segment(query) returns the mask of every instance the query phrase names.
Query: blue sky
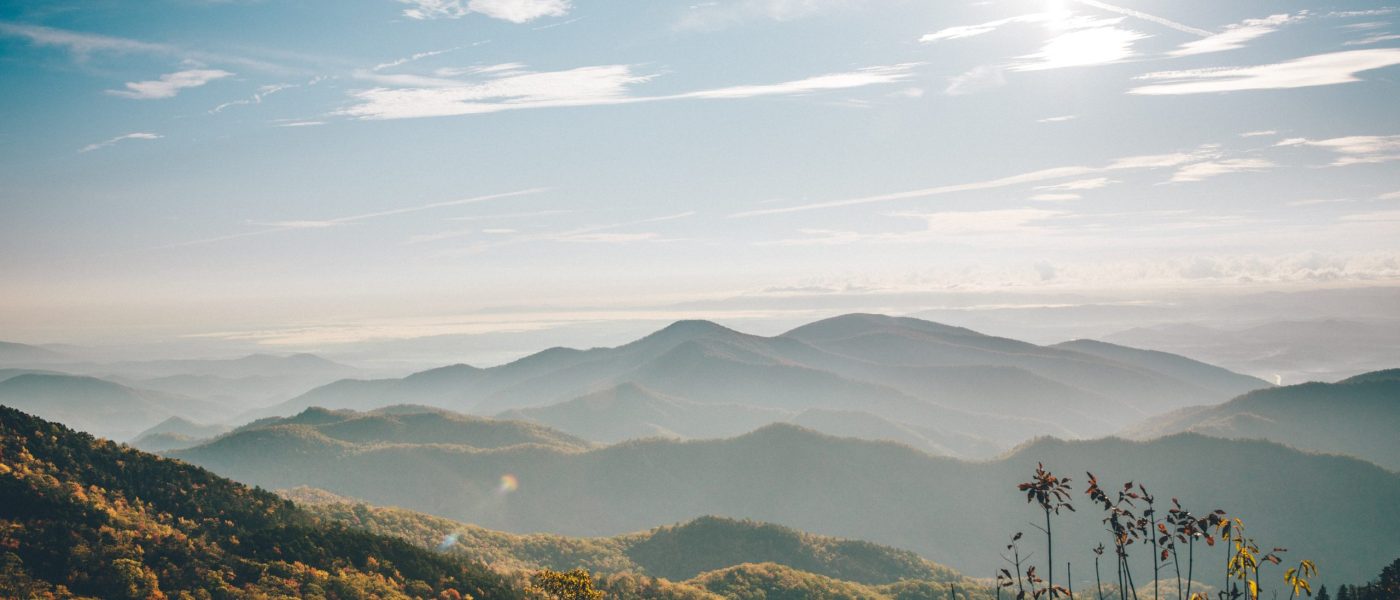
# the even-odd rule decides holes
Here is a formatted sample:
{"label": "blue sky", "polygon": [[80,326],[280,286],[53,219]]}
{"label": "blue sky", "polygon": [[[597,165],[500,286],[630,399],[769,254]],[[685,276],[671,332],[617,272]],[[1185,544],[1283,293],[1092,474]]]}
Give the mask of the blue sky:
{"label": "blue sky", "polygon": [[112,1],[8,2],[0,11],[0,228],[0,329],[19,341],[97,342],[134,337],[221,340],[288,349],[322,349],[352,342],[546,328],[569,323],[699,316],[736,320],[812,312],[834,295],[847,307],[882,309],[892,295],[966,291],[1014,301],[1029,294],[1088,294],[1137,301],[1185,289],[1230,292],[1396,283],[1400,261],[1400,10],[1374,2],[1315,2],[727,0],[708,2],[597,2],[586,0]]}

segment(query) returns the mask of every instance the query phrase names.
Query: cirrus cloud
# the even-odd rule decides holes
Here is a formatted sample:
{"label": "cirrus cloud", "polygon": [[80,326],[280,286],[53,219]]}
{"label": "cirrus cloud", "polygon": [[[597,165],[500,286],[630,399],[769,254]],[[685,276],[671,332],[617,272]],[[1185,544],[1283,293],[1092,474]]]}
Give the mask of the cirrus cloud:
{"label": "cirrus cloud", "polygon": [[401,3],[412,6],[403,10],[404,15],[413,19],[423,20],[443,18],[460,18],[472,13],[478,13],[493,18],[519,24],[545,17],[566,15],[572,6],[570,0],[470,0],[466,2],[459,0],[397,0]]}
{"label": "cirrus cloud", "polygon": [[130,82],[125,84],[126,90],[107,90],[107,94],[134,99],[161,99],[173,97],[184,89],[202,86],[212,81],[232,76],[233,73],[216,69],[193,69],[161,75],[157,80]]}
{"label": "cirrus cloud", "polygon": [[1347,51],[1308,56],[1284,62],[1246,67],[1234,67],[1158,72],[1141,75],[1138,80],[1163,82],[1130,89],[1127,93],[1141,95],[1175,95],[1273,89],[1287,89],[1341,84],[1362,81],[1358,73],[1400,64],[1400,48]]}

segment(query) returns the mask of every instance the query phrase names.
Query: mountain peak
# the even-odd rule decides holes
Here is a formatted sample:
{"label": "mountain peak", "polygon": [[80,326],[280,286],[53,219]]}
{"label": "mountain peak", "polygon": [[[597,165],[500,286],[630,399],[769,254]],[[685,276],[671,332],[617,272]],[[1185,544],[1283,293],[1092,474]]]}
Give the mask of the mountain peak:
{"label": "mountain peak", "polygon": [[850,313],[816,321],[793,329],[779,336],[803,340],[826,340],[846,338],[873,332],[897,330],[911,330],[929,334],[942,335],[983,336],[973,330],[910,317],[900,317],[869,313]]}
{"label": "mountain peak", "polygon": [[716,337],[743,336],[744,334],[707,320],[680,320],[623,347],[645,346],[649,347],[658,344],[672,346],[701,338]]}

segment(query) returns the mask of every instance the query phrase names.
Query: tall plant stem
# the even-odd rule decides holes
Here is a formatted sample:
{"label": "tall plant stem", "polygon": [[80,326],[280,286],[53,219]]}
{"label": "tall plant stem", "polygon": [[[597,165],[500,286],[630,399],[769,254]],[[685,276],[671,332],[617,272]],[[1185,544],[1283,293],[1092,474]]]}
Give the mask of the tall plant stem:
{"label": "tall plant stem", "polygon": [[1178,600],[1185,600],[1183,593],[1183,586],[1181,577],[1181,573],[1179,561],[1179,554],[1174,543],[1171,547],[1171,552],[1172,560],[1176,576],[1178,591]]}
{"label": "tall plant stem", "polygon": [[1138,600],[1138,596],[1136,592],[1136,587],[1132,577],[1132,575],[1130,567],[1125,556],[1124,561],[1124,569],[1128,585],[1131,591],[1133,600]]}
{"label": "tall plant stem", "polygon": [[1096,555],[1095,560],[1096,585],[1098,600],[1104,600],[1102,588],[1100,565],[1100,557]]}
{"label": "tall plant stem", "polygon": [[1073,600],[1074,595],[1073,592],[1072,567],[1072,563],[1067,562],[1066,569],[1066,577],[1069,599],[1069,600]]}
{"label": "tall plant stem", "polygon": [[1047,562],[1048,566],[1047,575],[1047,584],[1050,596],[1053,599],[1055,595],[1054,585],[1053,539],[1051,530],[1050,509],[1046,507],[1045,512],[1045,521],[1046,525],[1045,529],[1047,537]]}
{"label": "tall plant stem", "polygon": [[1190,598],[1194,565],[1194,536],[1188,542],[1188,571],[1186,581],[1186,586],[1185,590],[1188,598]]}

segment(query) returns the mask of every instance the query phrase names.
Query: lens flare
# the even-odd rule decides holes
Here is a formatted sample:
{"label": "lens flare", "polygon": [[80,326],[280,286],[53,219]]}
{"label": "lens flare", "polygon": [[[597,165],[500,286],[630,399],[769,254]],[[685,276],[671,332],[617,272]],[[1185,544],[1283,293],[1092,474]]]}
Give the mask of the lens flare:
{"label": "lens flare", "polygon": [[501,476],[499,484],[496,492],[501,495],[509,494],[516,491],[519,487],[519,482],[515,475],[507,473]]}
{"label": "lens flare", "polygon": [[438,551],[446,551],[456,544],[460,536],[459,534],[454,532],[447,535],[442,539],[438,546]]}

